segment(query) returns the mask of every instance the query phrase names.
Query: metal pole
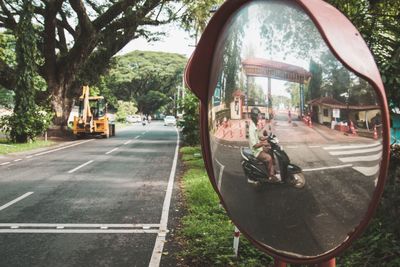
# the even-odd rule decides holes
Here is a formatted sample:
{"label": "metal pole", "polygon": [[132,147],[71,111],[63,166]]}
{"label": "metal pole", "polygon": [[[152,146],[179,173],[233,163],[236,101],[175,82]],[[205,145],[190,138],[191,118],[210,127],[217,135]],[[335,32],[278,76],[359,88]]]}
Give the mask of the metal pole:
{"label": "metal pole", "polygon": [[235,256],[236,257],[238,257],[238,252],[239,244],[240,232],[239,230],[235,225],[234,229],[234,233],[233,248]]}

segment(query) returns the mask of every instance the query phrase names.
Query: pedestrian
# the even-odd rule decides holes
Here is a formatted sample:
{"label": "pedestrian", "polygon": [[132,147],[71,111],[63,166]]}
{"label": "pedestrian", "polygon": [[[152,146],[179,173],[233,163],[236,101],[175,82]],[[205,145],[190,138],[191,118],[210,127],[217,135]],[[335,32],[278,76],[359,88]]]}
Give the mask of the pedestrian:
{"label": "pedestrian", "polygon": [[[269,151],[271,147],[266,138],[259,139],[259,132],[257,128],[257,124],[260,112],[258,108],[252,108],[250,116],[251,118],[249,128],[249,146],[252,151],[254,156],[259,160],[264,163],[268,172],[269,177],[265,177],[271,182],[277,182],[281,181],[275,176],[275,170],[273,165],[273,161]],[[248,182],[250,183],[254,183],[257,181],[249,179]]]}
{"label": "pedestrian", "polygon": [[291,123],[291,112],[289,108],[288,113],[288,123]]}
{"label": "pedestrian", "polygon": [[147,119],[149,124],[150,124],[152,119],[151,115],[148,115]]}

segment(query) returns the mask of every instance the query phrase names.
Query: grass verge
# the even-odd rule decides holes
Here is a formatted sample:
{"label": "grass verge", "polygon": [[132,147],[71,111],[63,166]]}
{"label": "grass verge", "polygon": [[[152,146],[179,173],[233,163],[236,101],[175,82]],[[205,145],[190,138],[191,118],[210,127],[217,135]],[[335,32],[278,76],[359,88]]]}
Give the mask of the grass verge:
{"label": "grass verge", "polygon": [[234,257],[232,245],[233,241],[233,233],[234,227],[227,215],[224,209],[220,206],[218,197],[212,187],[205,170],[202,158],[198,156],[201,152],[199,147],[184,147],[180,150],[186,170],[182,180],[183,194],[186,203],[187,213],[182,220],[182,227],[178,234],[178,239],[183,240],[182,251],[180,255],[188,266],[267,266],[272,263],[272,259],[255,249],[242,235],[240,239],[239,254],[239,258]]}
{"label": "grass verge", "polygon": [[6,139],[0,139],[0,155],[8,154],[10,153],[21,152],[30,150],[38,148],[47,147],[52,145],[56,142],[51,141],[47,141],[39,140],[31,143],[21,144],[12,143]]}

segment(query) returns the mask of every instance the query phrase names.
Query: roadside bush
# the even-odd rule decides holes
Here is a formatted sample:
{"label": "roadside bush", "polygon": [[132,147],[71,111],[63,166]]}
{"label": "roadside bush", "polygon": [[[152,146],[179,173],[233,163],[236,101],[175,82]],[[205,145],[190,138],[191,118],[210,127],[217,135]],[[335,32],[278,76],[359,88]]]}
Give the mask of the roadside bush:
{"label": "roadside bush", "polygon": [[189,92],[187,92],[185,97],[179,105],[183,109],[184,113],[184,120],[178,122],[178,126],[182,127],[182,131],[183,140],[186,145],[191,146],[198,145],[200,142],[199,110],[199,101],[196,96]]}
{"label": "roadside bush", "polygon": [[0,118],[0,128],[4,131],[7,136],[7,138],[13,142],[17,141],[18,136],[22,135],[26,135],[29,141],[34,141],[38,135],[43,134],[48,128],[50,126],[53,114],[38,106],[35,106],[35,108],[29,112],[24,113],[23,116],[15,114],[7,115]]}

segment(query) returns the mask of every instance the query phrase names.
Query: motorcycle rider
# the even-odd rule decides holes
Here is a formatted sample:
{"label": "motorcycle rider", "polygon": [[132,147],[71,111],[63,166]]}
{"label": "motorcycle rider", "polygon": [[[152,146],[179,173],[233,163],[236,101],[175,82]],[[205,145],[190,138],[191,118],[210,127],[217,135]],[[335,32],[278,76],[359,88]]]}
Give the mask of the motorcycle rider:
{"label": "motorcycle rider", "polygon": [[[264,163],[267,169],[269,176],[265,178],[270,182],[278,182],[281,180],[275,176],[275,171],[272,158],[268,151],[270,149],[270,145],[265,137],[260,139],[259,132],[257,128],[257,124],[260,112],[259,109],[254,107],[251,111],[250,117],[251,119],[249,127],[249,146],[252,151],[254,156],[259,160]],[[248,182],[252,183],[256,181],[254,181],[249,179]]]}

